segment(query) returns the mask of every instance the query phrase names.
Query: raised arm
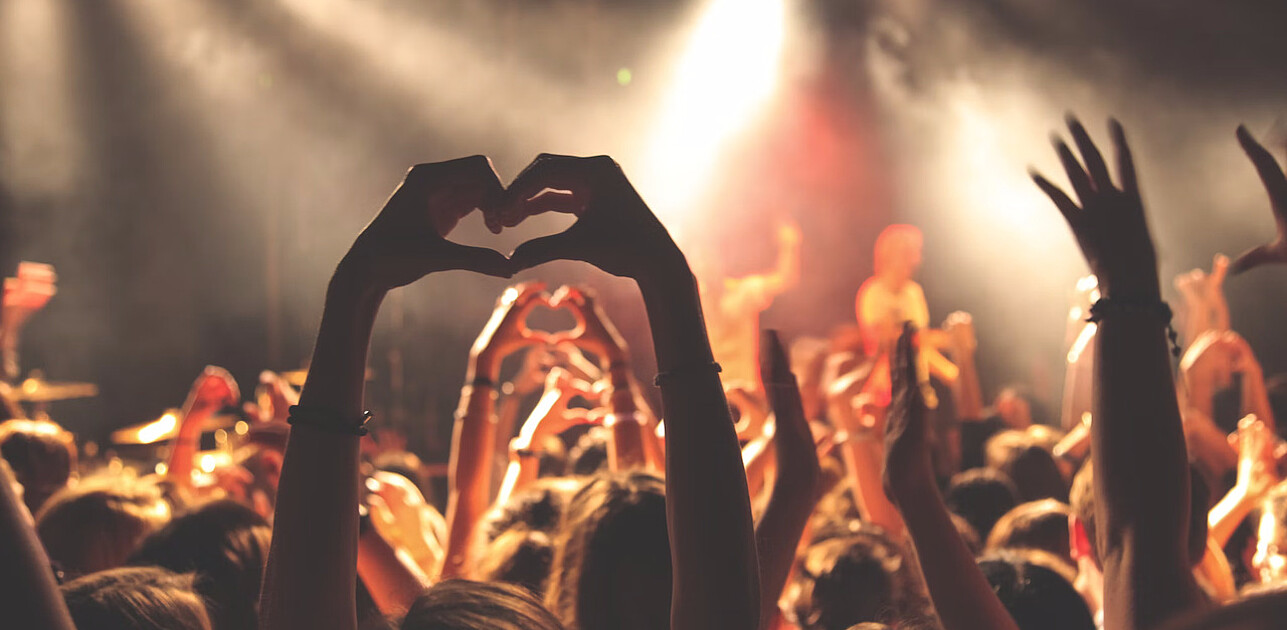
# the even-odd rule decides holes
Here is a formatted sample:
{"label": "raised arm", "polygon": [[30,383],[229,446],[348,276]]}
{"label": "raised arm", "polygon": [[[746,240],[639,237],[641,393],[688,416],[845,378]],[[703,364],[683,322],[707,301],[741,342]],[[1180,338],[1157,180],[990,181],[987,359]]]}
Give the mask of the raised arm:
{"label": "raised arm", "polygon": [[222,368],[208,365],[194,383],[183,406],[176,436],[171,447],[171,452],[167,464],[166,479],[184,494],[192,492],[192,473],[201,435],[208,419],[222,408],[239,405],[241,400],[238,387],[231,374]]}
{"label": "raised arm", "polygon": [[555,259],[584,260],[611,274],[633,278],[641,289],[649,319],[659,368],[666,430],[666,503],[673,568],[672,628],[757,628],[759,607],[758,571],[749,501],[740,452],[709,344],[695,280],[682,253],[627,180],[619,167],[609,157],[581,158],[545,155],[538,158],[511,186],[510,210],[500,222],[513,225],[528,215],[548,210],[577,213],[578,221],[562,233],[524,243],[513,254],[515,264],[525,269]]}
{"label": "raised arm", "polygon": [[816,501],[821,471],[813,436],[806,418],[799,390],[785,351],[775,331],[764,331],[760,343],[760,375],[776,419],[776,429],[774,438],[778,473],[768,504],[755,530],[760,563],[760,628],[769,628],[779,614],[777,603],[792,567],[796,549]]}
{"label": "raised arm", "polygon": [[1230,267],[1230,273],[1237,274],[1261,265],[1287,263],[1287,176],[1271,153],[1256,141],[1244,126],[1239,126],[1237,130],[1237,138],[1254,166],[1267,191],[1276,227],[1276,237],[1268,243],[1249,250],[1238,257]]}
{"label": "raised arm", "polygon": [[543,283],[526,283],[505,289],[490,319],[474,343],[454,427],[449,465],[449,482],[446,518],[448,525],[448,540],[441,578],[462,577],[474,563],[476,525],[482,518],[490,502],[493,447],[496,441],[495,393],[501,364],[505,357],[522,348],[545,342],[545,337],[528,329],[525,323],[528,314],[538,305],[547,301]]}
{"label": "raised arm", "polygon": [[973,555],[957,532],[937,487],[927,434],[924,400],[917,379],[916,361],[913,346],[914,330],[908,323],[897,343],[891,369],[893,385],[892,399],[886,423],[884,481],[888,494],[896,503],[906,525],[931,597],[945,630],[985,629],[992,630],[1019,630],[1017,626],[976,564]]}
{"label": "raised arm", "polygon": [[19,346],[22,329],[33,314],[45,306],[56,293],[56,273],[50,264],[20,262],[16,277],[4,279],[3,297],[0,301],[0,380],[17,381],[21,373]]}
{"label": "raised arm", "polygon": [[271,546],[260,604],[260,625],[264,630],[330,628],[351,629],[357,626],[355,596],[358,529],[358,448],[362,430],[364,373],[370,336],[380,303],[389,290],[414,282],[428,273],[452,269],[468,269],[505,278],[512,274],[509,262],[497,252],[450,243],[444,238],[465,214],[499,196],[502,186],[486,158],[476,157],[413,167],[373,221],[363,230],[337,268],[330,282],[309,373],[296,411],[282,469]]}
{"label": "raised arm", "polygon": [[519,435],[512,440],[508,446],[509,460],[505,477],[496,500],[496,505],[504,505],[512,495],[538,478],[540,449],[546,439],[557,435],[574,426],[589,421],[588,415],[569,413],[568,403],[577,396],[593,397],[589,384],[574,379],[572,375],[558,366],[551,370],[547,379],[545,392],[520,430]]}
{"label": "raised arm", "polygon": [[6,585],[0,591],[0,609],[4,610],[6,626],[17,628],[39,628],[51,630],[76,630],[59,589],[43,546],[37,537],[32,518],[17,491],[21,487],[4,461],[0,461],[0,540],[4,541],[0,546],[0,584]]}
{"label": "raised arm", "polygon": [[1092,454],[1094,468],[1098,546],[1105,574],[1105,626],[1121,630],[1152,628],[1170,617],[1199,605],[1202,598],[1192,576],[1187,549],[1190,493],[1185,442],[1172,377],[1167,333],[1170,313],[1161,300],[1156,256],[1143,209],[1130,152],[1121,126],[1114,121],[1110,124],[1117,153],[1120,186],[1113,183],[1104,160],[1080,123],[1070,118],[1068,126],[1084,160],[1084,165],[1061,140],[1055,144],[1080,205],[1040,175],[1033,174],[1037,184],[1052,200],[1068,222],[1085,257],[1099,281],[1102,297],[1091,311],[1098,321]]}

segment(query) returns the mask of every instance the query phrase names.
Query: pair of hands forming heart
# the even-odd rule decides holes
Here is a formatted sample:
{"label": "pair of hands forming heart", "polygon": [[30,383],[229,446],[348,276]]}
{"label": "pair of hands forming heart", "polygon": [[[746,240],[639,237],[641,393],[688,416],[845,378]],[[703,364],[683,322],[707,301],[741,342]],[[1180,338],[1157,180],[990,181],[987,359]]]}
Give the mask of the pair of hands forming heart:
{"label": "pair of hands forming heart", "polygon": [[[342,261],[341,268],[356,271],[363,280],[384,291],[411,283],[431,272],[460,269],[507,278],[524,269],[558,259],[585,261],[615,275],[638,279],[661,262],[682,262],[682,256],[667,232],[644,203],[615,162],[607,156],[586,158],[541,154],[506,189],[487,157],[477,156],[412,167],[375,219],[364,229]],[[482,210],[487,225],[494,233],[517,225],[530,216],[552,211],[576,214],[578,221],[563,232],[523,242],[509,258],[492,249],[462,245],[445,239],[461,219],[476,209]]]}
{"label": "pair of hands forming heart", "polygon": [[[475,342],[472,352],[476,359],[493,366],[506,356],[526,346],[572,344],[596,354],[606,367],[626,360],[626,345],[621,336],[587,290],[568,286],[562,287],[552,295],[545,292],[545,283],[530,282],[509,287],[501,296],[491,318]],[[568,309],[577,321],[573,329],[553,333],[531,329],[526,322],[528,317],[539,305],[554,309]]]}

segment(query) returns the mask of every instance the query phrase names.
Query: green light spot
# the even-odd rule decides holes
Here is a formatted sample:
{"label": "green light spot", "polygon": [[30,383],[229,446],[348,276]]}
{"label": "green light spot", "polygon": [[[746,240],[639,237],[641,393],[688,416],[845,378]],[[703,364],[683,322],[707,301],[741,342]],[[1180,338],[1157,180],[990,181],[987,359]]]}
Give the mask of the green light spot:
{"label": "green light spot", "polygon": [[621,86],[628,86],[632,81],[633,76],[631,70],[628,68],[623,67],[618,70],[616,75],[617,81]]}

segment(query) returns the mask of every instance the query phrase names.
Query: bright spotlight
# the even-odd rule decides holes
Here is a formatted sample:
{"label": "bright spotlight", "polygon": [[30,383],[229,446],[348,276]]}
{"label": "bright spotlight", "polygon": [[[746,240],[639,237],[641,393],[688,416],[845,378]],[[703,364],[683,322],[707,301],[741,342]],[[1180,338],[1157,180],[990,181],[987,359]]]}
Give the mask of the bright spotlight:
{"label": "bright spotlight", "polygon": [[724,144],[745,127],[772,93],[776,85],[784,35],[785,0],[711,0],[704,10],[678,63],[673,85],[663,104],[645,160],[644,178],[648,185],[650,203],[672,222],[696,200]]}

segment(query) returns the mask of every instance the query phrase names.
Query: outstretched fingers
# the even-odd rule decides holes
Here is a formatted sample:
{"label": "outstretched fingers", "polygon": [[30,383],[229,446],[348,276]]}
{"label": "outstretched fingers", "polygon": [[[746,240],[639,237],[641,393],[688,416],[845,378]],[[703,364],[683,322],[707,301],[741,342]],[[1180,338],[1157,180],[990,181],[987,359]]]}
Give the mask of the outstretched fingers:
{"label": "outstretched fingers", "polygon": [[1071,115],[1067,115],[1067,123],[1074,141],[1085,163],[1092,187],[1097,191],[1103,191],[1112,187],[1111,179],[1105,162],[1100,152],[1079,120]]}
{"label": "outstretched fingers", "polygon": [[1116,151],[1120,186],[1123,191],[1132,195],[1139,196],[1136,173],[1130,148],[1126,138],[1124,129],[1120,122],[1115,119],[1109,119],[1110,132]]}

